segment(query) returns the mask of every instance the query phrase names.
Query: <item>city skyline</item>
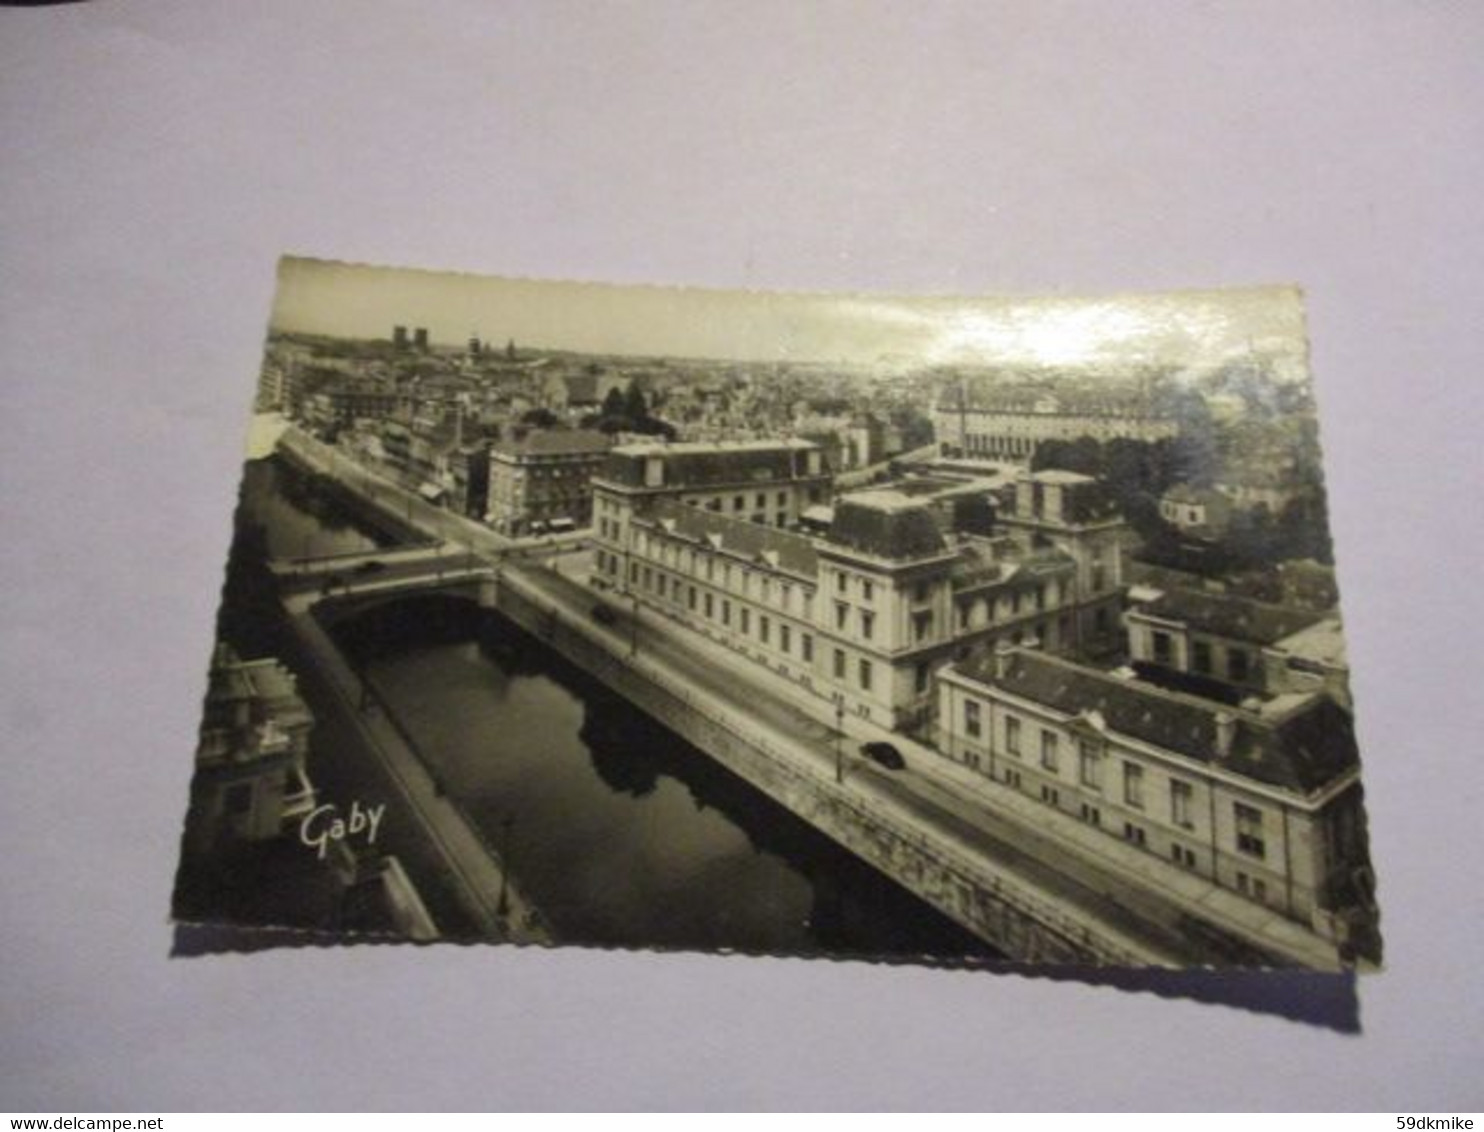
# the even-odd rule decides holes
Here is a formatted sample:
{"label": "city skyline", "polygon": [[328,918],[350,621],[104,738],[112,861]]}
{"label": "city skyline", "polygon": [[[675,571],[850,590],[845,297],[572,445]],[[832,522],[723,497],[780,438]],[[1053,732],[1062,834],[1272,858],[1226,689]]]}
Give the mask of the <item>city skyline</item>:
{"label": "city skyline", "polygon": [[1245,356],[1261,356],[1275,379],[1294,382],[1308,379],[1306,336],[1300,293],[1294,286],[1272,286],[1105,296],[912,296],[744,291],[499,278],[283,257],[270,329],[351,338],[389,338],[395,325],[427,327],[435,345],[464,345],[472,334],[489,341],[599,354],[708,359],[760,363],[975,365],[1077,367],[1150,365],[1198,371]]}

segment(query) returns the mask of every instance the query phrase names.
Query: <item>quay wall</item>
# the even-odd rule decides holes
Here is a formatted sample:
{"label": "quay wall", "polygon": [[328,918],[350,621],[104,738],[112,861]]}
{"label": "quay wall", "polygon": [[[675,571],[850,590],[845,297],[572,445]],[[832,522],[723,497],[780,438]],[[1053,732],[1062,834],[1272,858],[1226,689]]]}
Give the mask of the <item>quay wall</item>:
{"label": "quay wall", "polygon": [[857,792],[841,789],[827,776],[812,775],[798,768],[731,713],[693,689],[650,669],[642,661],[617,656],[591,626],[572,621],[507,572],[492,595],[494,607],[528,632],[848,850],[1014,960],[1039,963],[1147,965],[1159,959],[1097,931],[1038,896],[1029,885],[916,830]]}

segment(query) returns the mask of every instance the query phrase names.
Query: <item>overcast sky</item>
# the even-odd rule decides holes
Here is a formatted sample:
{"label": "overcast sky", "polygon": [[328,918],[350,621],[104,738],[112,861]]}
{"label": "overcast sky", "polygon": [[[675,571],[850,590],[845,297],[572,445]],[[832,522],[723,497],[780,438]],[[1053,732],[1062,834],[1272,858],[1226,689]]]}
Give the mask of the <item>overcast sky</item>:
{"label": "overcast sky", "polygon": [[389,338],[394,325],[427,326],[434,343],[461,344],[472,334],[493,342],[601,353],[772,360],[863,362],[920,359],[922,363],[1049,364],[1144,361],[1197,368],[1253,348],[1274,360],[1278,374],[1294,379],[1304,374],[1306,352],[1301,297],[1295,288],[1271,287],[1107,298],[983,299],[769,293],[514,280],[287,258],[281,260],[272,327],[348,337]]}

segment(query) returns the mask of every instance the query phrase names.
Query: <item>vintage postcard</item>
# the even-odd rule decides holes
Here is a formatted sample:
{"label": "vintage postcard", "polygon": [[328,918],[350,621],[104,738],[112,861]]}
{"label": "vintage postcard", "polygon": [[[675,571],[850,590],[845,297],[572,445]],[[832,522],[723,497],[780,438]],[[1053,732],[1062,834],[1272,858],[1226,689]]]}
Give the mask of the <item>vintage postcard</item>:
{"label": "vintage postcard", "polygon": [[173,909],[181,923],[296,928],[332,936],[585,945],[974,963],[1007,961],[1165,968],[1375,969],[1381,961],[1379,924],[1300,293],[1284,287],[1082,299],[975,299],[729,292],[512,280],[284,259],[267,337],[195,760]]}

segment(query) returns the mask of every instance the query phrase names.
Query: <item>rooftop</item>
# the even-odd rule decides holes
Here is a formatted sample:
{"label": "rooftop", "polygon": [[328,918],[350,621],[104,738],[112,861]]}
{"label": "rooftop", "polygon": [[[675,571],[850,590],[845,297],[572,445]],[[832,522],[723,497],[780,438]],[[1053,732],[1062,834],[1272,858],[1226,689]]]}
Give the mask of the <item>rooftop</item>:
{"label": "rooftop", "polygon": [[949,549],[939,528],[925,504],[895,491],[865,491],[844,496],[836,500],[834,519],[825,538],[832,545],[878,558],[896,561],[942,555]]}
{"label": "rooftop", "polygon": [[692,542],[709,544],[714,550],[748,562],[762,562],[810,580],[817,574],[817,557],[813,541],[805,536],[671,500],[659,500],[647,517],[635,519],[638,525],[659,526]]}
{"label": "rooftop", "polygon": [[[1265,784],[1308,795],[1359,764],[1351,716],[1326,696],[1310,696],[1282,718],[1269,718],[1165,690],[1040,653],[1021,649],[1010,654],[1004,678],[996,678],[994,656],[972,660],[956,666],[964,677],[1051,708],[1063,714],[1097,720],[1110,731],[1207,763]],[[1234,728],[1229,752],[1223,757],[1218,752],[1218,716],[1230,717]]]}
{"label": "rooftop", "polygon": [[1317,623],[1322,615],[1316,612],[1260,602],[1243,597],[1184,589],[1173,589],[1162,592],[1160,597],[1129,612],[1181,623],[1218,636],[1264,645],[1271,645]]}
{"label": "rooftop", "polygon": [[550,455],[596,453],[604,452],[612,448],[612,439],[607,434],[591,430],[570,430],[552,429],[532,432],[519,439],[498,441],[493,446],[493,452],[514,455]]}
{"label": "rooftop", "polygon": [[1289,656],[1333,668],[1343,668],[1347,666],[1347,653],[1341,620],[1336,616],[1324,618],[1280,641],[1281,647]]}
{"label": "rooftop", "polygon": [[[622,445],[613,449],[602,473],[605,480],[632,487],[693,488],[723,488],[792,480],[808,476],[806,454],[820,451],[819,446],[802,439],[729,442],[638,443]],[[651,484],[646,474],[646,462],[652,458],[662,459],[664,470],[662,484]],[[821,459],[819,477],[827,475],[827,461]]]}

